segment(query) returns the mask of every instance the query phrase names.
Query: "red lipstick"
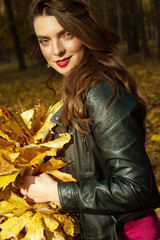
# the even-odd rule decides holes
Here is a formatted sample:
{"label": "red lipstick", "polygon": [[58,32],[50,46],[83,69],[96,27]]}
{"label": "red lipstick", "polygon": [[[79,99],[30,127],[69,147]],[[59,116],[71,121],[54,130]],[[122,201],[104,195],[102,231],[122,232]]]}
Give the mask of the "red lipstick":
{"label": "red lipstick", "polygon": [[65,58],[61,60],[56,61],[56,63],[59,67],[63,67],[67,66],[72,56],[71,56],[67,58]]}

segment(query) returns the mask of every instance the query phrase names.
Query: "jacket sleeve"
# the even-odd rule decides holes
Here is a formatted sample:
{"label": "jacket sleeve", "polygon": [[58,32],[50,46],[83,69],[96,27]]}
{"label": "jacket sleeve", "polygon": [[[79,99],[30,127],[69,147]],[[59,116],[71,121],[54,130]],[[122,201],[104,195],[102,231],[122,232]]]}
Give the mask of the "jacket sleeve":
{"label": "jacket sleeve", "polygon": [[77,182],[59,183],[58,188],[60,200],[63,210],[68,211],[82,212],[94,214],[116,214],[133,211],[146,205],[150,201],[152,194],[152,170],[145,150],[144,143],[145,139],[140,108],[137,102],[124,88],[120,88],[120,93],[115,103],[111,108],[109,112],[107,112],[108,106],[106,103],[110,95],[111,88],[107,83],[103,82],[90,90],[87,97],[87,103],[92,121],[92,133],[101,156],[100,160],[99,160],[103,173],[102,179],[91,179]]}

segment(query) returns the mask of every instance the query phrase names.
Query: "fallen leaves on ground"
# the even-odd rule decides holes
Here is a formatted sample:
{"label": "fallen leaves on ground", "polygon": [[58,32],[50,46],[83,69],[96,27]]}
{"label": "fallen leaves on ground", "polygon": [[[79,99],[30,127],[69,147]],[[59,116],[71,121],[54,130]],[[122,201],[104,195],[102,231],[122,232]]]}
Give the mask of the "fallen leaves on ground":
{"label": "fallen leaves on ground", "polygon": [[[129,69],[131,73],[139,84],[146,96],[148,103],[148,109],[146,121],[147,136],[146,137],[146,149],[151,161],[156,178],[159,191],[160,191],[160,60],[153,58],[151,59],[143,60],[142,59],[140,63],[132,64],[129,68]],[[160,215],[160,210],[159,212],[159,217]]]}

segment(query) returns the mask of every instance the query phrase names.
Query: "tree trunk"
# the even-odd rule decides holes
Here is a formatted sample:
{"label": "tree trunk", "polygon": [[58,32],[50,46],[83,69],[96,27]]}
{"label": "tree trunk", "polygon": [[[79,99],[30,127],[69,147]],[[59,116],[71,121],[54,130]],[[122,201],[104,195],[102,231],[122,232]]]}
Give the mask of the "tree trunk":
{"label": "tree trunk", "polygon": [[14,19],[14,17],[11,4],[10,1],[11,0],[4,0],[4,4],[5,4],[9,20],[11,33],[12,33],[13,40],[16,53],[19,65],[19,69],[22,70],[26,69],[26,67],[23,55],[22,50],[20,43],[18,34]]}
{"label": "tree trunk", "polygon": [[[125,32],[128,48],[128,54],[131,54],[136,53],[140,51],[139,43],[138,34],[137,26],[135,21],[136,15],[136,7],[135,2],[134,2],[131,0],[125,1],[127,0],[122,0],[123,19],[123,20]],[[133,5],[134,3],[134,7]]]}
{"label": "tree trunk", "polygon": [[156,13],[157,21],[157,27],[158,41],[158,57],[160,60],[160,0],[155,0]]}
{"label": "tree trunk", "polygon": [[121,0],[116,0],[117,15],[118,29],[120,39],[123,40],[122,24],[121,14],[120,1]]}
{"label": "tree trunk", "polygon": [[153,28],[154,28],[153,23],[153,13],[151,10],[147,15],[147,19],[146,23],[147,29],[147,34],[149,39],[154,39],[154,37],[155,37],[153,33],[154,33]]}
{"label": "tree trunk", "polygon": [[137,2],[132,0],[129,0],[130,17],[130,23],[132,31],[132,40],[133,53],[135,53],[140,52],[139,37],[137,24],[135,20],[136,20],[137,16],[138,9]]}
{"label": "tree trunk", "polygon": [[139,6],[138,22],[140,37],[141,39],[143,52],[145,57],[149,57],[150,55],[150,53],[148,45],[146,33],[144,19],[144,15],[142,7],[142,0],[138,0]]}
{"label": "tree trunk", "polygon": [[105,24],[109,23],[108,22],[107,7],[107,2],[108,1],[104,0],[102,2],[102,8],[104,20]]}

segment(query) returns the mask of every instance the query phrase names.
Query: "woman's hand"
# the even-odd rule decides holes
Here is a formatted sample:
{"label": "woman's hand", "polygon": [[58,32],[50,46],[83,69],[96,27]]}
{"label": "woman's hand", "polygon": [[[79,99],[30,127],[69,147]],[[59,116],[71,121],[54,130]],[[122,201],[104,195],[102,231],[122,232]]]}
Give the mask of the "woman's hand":
{"label": "woman's hand", "polygon": [[38,176],[25,176],[23,179],[23,183],[21,186],[20,191],[23,196],[24,194],[24,198],[27,202],[36,203],[40,203],[52,201],[57,202],[59,202],[59,199],[57,187],[57,182],[53,180],[53,178],[48,175],[44,173],[43,173]]}

